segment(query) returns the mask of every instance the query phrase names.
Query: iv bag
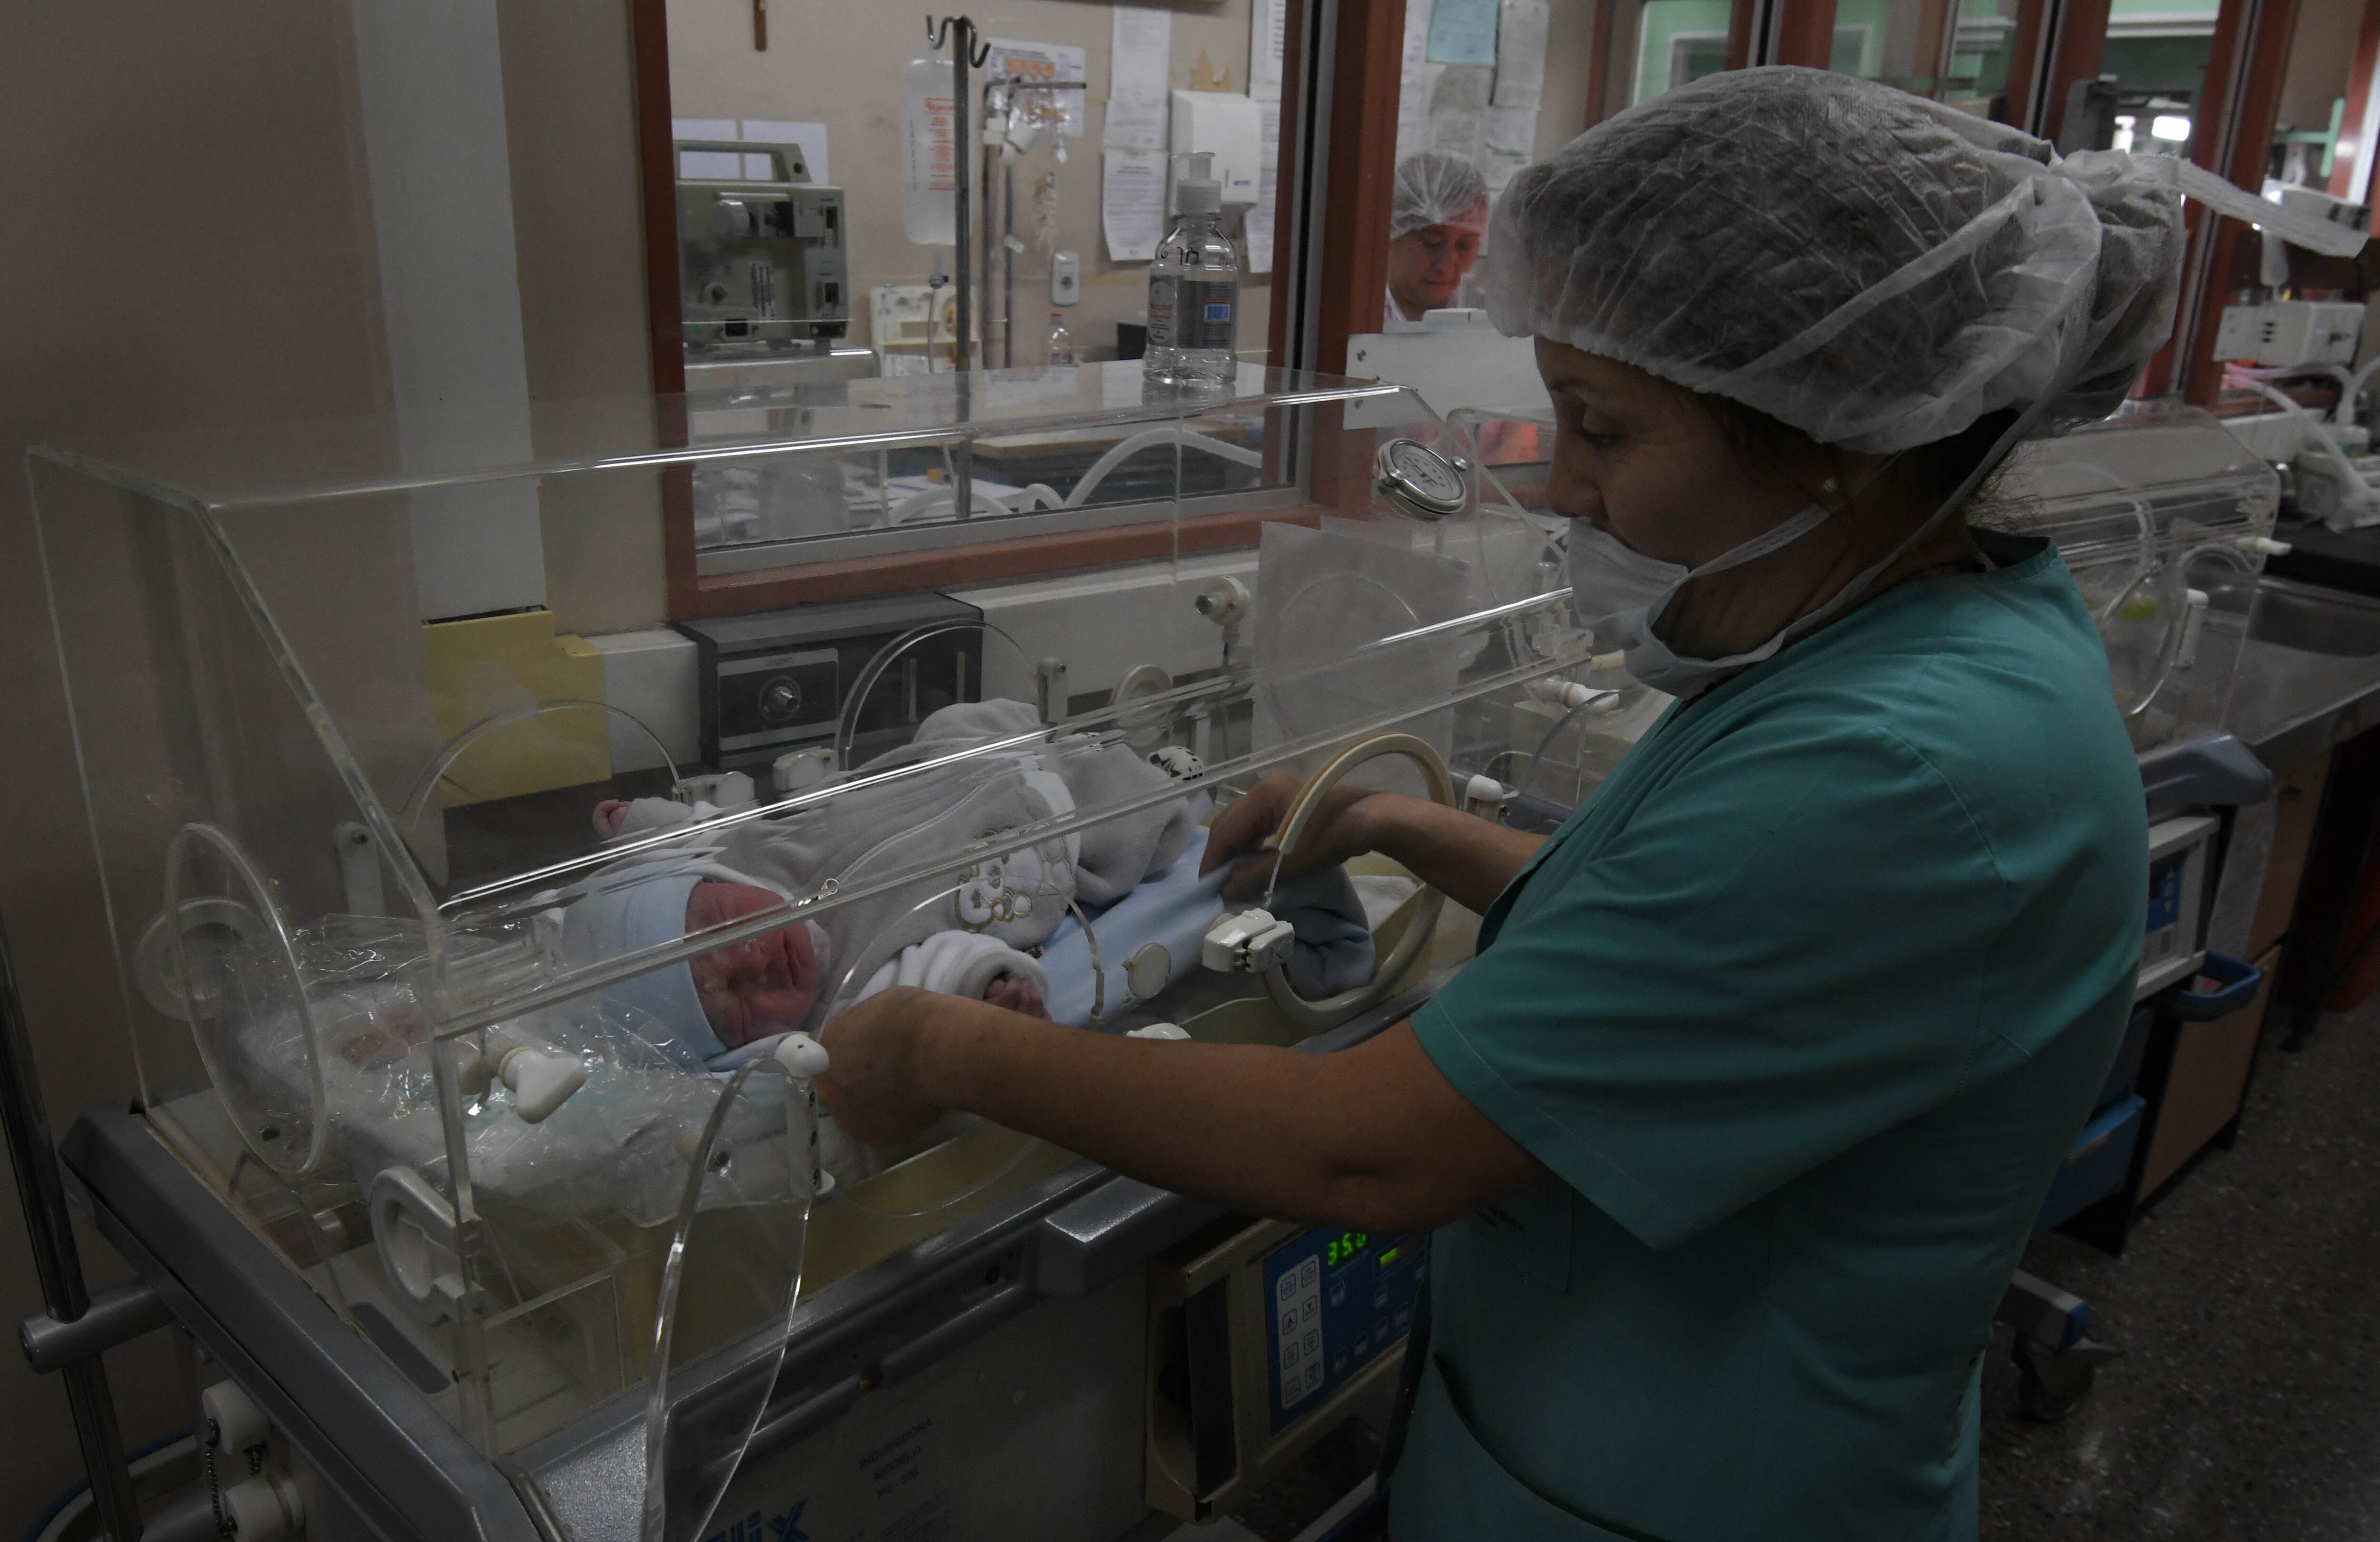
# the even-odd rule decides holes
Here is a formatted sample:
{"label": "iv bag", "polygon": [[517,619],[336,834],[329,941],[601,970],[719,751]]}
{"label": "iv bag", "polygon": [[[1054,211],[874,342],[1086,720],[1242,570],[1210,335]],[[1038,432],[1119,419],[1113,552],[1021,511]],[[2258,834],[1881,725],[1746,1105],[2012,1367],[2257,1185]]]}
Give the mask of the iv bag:
{"label": "iv bag", "polygon": [[956,109],[953,65],[941,59],[924,58],[911,60],[902,70],[902,115],[904,155],[904,232],[911,243],[945,248],[955,244],[954,198],[963,115]]}

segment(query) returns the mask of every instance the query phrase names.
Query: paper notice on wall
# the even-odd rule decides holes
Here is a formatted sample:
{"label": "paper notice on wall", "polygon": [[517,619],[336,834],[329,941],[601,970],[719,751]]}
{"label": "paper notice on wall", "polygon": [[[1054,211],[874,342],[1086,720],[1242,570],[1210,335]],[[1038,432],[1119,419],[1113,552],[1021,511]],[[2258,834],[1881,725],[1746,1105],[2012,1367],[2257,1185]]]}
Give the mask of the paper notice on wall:
{"label": "paper notice on wall", "polygon": [[1164,100],[1171,86],[1171,11],[1118,5],[1111,12],[1111,37],[1108,89],[1111,99]]}
{"label": "paper notice on wall", "polygon": [[1152,260],[1162,237],[1167,163],[1163,152],[1110,148],[1104,152],[1101,193],[1101,221],[1111,261],[1147,261]]}
{"label": "paper notice on wall", "polygon": [[1108,148],[1161,152],[1166,147],[1170,127],[1169,104],[1164,99],[1122,100],[1111,98],[1106,105],[1102,141]]}
{"label": "paper notice on wall", "polygon": [[1535,107],[1490,106],[1482,116],[1482,151],[1476,162],[1492,192],[1500,192],[1512,176],[1534,160],[1538,110]]}
{"label": "paper notice on wall", "polygon": [[1280,173],[1281,103],[1277,100],[1260,102],[1260,164],[1257,201],[1245,212],[1244,226],[1248,273],[1269,273],[1275,236],[1276,200]]}
{"label": "paper notice on wall", "polygon": [[[748,141],[796,145],[802,151],[809,180],[817,185],[832,183],[828,148],[828,129],[826,124],[764,120],[741,120],[742,139]],[[765,155],[746,155],[746,176],[749,179],[767,179],[773,176],[772,157]]]}
{"label": "paper notice on wall", "polygon": [[1281,93],[1285,55],[1285,21],[1289,0],[1254,0],[1251,8],[1250,58],[1248,75],[1248,94],[1261,101],[1278,102]]}
{"label": "paper notice on wall", "polygon": [[1427,148],[1427,122],[1437,79],[1443,67],[1427,62],[1427,39],[1433,8],[1431,0],[1408,0],[1405,11],[1400,84],[1396,155],[1398,161]]}
{"label": "paper notice on wall", "polygon": [[1495,63],[1499,0],[1434,0],[1430,16],[1427,54],[1430,62],[1492,67]]}
{"label": "paper notice on wall", "polygon": [[1249,274],[1263,274],[1271,272],[1273,250],[1276,238],[1275,215],[1277,180],[1269,167],[1261,182],[1261,194],[1257,201],[1247,209],[1244,220],[1245,252]]}
{"label": "paper notice on wall", "polygon": [[1428,123],[1427,149],[1475,164],[1481,157],[1484,114],[1477,112],[1433,112]]}
{"label": "paper notice on wall", "polygon": [[1428,148],[1430,109],[1439,79],[1447,67],[1424,63],[1401,89],[1397,136],[1396,157],[1399,161]]}
{"label": "paper notice on wall", "polygon": [[1427,43],[1434,8],[1432,0],[1408,0],[1405,14],[1401,70],[1403,80],[1411,81],[1427,61]]}
{"label": "paper notice on wall", "polygon": [[[985,66],[987,81],[1019,76],[1027,79],[1082,83],[1087,81],[1087,51],[1080,47],[1010,40],[988,39],[989,53]],[[1021,89],[1027,100],[1063,109],[1065,116],[1061,132],[1067,138],[1080,138],[1085,134],[1087,90],[1079,89],[1031,93],[1029,87]]]}
{"label": "paper notice on wall", "polygon": [[1171,33],[1171,12],[1142,7],[1118,6],[1112,10],[1108,102],[1104,117],[1102,142],[1111,149],[1161,152],[1166,147],[1170,122],[1169,96]]}
{"label": "paper notice on wall", "polygon": [[1499,108],[1536,108],[1540,105],[1547,59],[1549,11],[1548,0],[1500,0],[1493,104]]}

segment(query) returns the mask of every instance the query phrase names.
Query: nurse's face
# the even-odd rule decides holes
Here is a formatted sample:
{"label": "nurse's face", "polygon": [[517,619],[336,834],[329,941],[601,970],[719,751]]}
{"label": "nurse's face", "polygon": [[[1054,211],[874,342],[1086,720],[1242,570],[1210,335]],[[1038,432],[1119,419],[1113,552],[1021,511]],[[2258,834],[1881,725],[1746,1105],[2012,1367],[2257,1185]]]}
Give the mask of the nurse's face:
{"label": "nurse's face", "polygon": [[[1829,468],[1840,485],[1864,486],[1881,463],[1877,457],[1841,453],[1820,464],[1755,475],[1745,467],[1713,417],[1687,394],[1630,366],[1539,337],[1536,358],[1556,407],[1558,427],[1548,487],[1548,504],[1557,513],[1593,523],[1646,557],[1693,567],[1708,562],[1780,524],[1815,502],[1840,507],[1846,494],[1823,485]],[[1876,519],[1832,518],[1773,552],[1686,583],[1655,624],[1658,634],[1683,655],[1715,658],[1752,650],[1830,598],[1909,528],[1905,516]]]}
{"label": "nurse's face", "polygon": [[1645,556],[1691,566],[1707,562],[1792,516],[1811,501],[1811,490],[1755,480],[1744,471],[1715,420],[1681,392],[1641,370],[1540,337],[1536,344],[1537,361],[1556,409],[1557,435],[1547,491],[1552,511],[1597,525]]}
{"label": "nurse's face", "polygon": [[1480,233],[1461,225],[1433,225],[1395,238],[1390,246],[1389,289],[1410,319],[1418,319],[1427,310],[1447,308],[1477,257],[1482,238]]}

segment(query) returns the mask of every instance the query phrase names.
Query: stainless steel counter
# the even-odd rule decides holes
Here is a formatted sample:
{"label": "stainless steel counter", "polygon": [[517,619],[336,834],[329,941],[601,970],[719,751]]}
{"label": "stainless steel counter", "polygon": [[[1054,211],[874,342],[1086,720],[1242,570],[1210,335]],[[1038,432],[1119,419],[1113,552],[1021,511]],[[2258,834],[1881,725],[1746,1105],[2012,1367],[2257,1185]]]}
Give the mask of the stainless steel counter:
{"label": "stainless steel counter", "polygon": [[2261,582],[2262,598],[2241,655],[2230,710],[2232,732],[2277,774],[2285,773],[2332,747],[2380,723],[2380,600],[2268,577]]}

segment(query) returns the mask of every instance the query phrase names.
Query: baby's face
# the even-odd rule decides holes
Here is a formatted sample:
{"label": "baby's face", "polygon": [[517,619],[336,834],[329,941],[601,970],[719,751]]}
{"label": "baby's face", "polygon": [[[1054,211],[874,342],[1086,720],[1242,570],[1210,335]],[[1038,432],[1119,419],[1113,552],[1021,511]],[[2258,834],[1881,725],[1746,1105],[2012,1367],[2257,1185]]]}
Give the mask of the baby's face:
{"label": "baby's face", "polygon": [[[723,1046],[732,1049],[768,1036],[800,1028],[818,989],[819,965],[807,924],[796,923],[694,958],[689,967],[709,1023]],[[707,880],[695,885],[687,900],[686,922],[689,934],[783,906],[776,894],[751,885]]]}

